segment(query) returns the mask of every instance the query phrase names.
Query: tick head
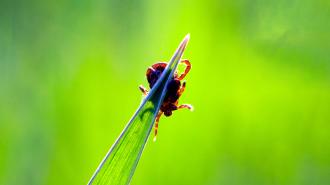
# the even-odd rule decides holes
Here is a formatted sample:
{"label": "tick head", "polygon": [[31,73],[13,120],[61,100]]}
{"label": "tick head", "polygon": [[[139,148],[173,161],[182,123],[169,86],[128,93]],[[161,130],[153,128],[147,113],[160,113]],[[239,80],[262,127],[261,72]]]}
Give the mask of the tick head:
{"label": "tick head", "polygon": [[172,115],[172,110],[166,110],[164,113],[165,116],[168,117]]}

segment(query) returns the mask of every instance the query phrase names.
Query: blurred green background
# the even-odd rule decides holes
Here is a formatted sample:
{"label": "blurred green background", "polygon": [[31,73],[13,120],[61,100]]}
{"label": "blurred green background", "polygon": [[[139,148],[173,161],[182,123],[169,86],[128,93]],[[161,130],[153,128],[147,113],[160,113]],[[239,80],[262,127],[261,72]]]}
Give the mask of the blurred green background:
{"label": "blurred green background", "polygon": [[282,184],[293,185],[330,184],[330,2],[326,0],[274,0],[270,1],[216,0],[193,1],[111,0],[77,1],[53,0],[49,1],[35,0],[0,0],[0,184],[6,185],[73,184],[86,184],[104,156],[137,108],[142,97],[137,85],[146,84],[145,73],[148,66],[159,60],[168,61],[185,34],[191,33],[191,40],[184,55],[192,64],[192,69],[186,78],[187,88],[180,101],[193,104],[196,111],[176,111],[170,118],[162,117],[157,142],[149,141],[131,183],[135,185],[175,184],[182,185],[207,185],[220,184],[231,185]]}

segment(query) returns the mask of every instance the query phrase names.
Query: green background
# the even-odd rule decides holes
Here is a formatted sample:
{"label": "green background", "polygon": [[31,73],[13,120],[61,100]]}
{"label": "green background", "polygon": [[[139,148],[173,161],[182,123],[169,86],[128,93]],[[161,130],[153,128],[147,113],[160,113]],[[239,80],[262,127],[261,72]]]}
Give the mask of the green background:
{"label": "green background", "polygon": [[139,105],[142,97],[137,85],[143,84],[147,86],[145,75],[147,67],[158,61],[168,61],[185,34],[191,33],[191,40],[183,57],[191,60],[192,69],[186,78],[188,86],[179,103],[191,103],[195,108],[194,113],[187,110],[175,111],[171,117],[161,117],[157,142],[148,142],[131,183],[135,185],[175,184],[182,185],[224,184],[228,185],[255,184],[319,185],[330,184],[330,2],[326,0],[220,1],[212,0],[196,1],[110,0],[78,1],[54,0],[50,1],[36,0],[0,0],[0,184],[8,185],[43,184],[86,184],[96,168]]}

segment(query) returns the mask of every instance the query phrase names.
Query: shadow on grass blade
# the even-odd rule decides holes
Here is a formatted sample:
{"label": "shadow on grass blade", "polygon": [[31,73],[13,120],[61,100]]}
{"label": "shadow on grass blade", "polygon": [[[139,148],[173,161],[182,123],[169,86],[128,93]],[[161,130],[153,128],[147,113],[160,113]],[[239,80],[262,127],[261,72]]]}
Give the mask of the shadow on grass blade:
{"label": "shadow on grass blade", "polygon": [[166,68],[157,82],[142,102],[135,113],[102,161],[90,180],[88,184],[99,185],[106,185],[129,184],[130,181],[133,175],[143,150],[154,124],[155,119],[165,96],[167,90],[166,88],[168,83],[173,76],[185,49],[190,37],[188,34],[181,43],[172,57]]}

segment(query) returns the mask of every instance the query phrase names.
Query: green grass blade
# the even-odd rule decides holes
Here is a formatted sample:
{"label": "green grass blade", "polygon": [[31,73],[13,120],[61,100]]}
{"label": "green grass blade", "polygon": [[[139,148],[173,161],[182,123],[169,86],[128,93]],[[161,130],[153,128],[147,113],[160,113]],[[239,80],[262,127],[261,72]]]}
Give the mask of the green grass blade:
{"label": "green grass blade", "polygon": [[145,98],[114,144],[113,145],[95,172],[88,184],[108,185],[123,184],[128,184],[130,181],[133,175],[145,145],[152,129],[158,111],[166,93],[166,87],[169,81],[173,76],[174,72],[176,69],[186,46],[189,40],[189,33],[181,43],[168,64],[158,81]]}

